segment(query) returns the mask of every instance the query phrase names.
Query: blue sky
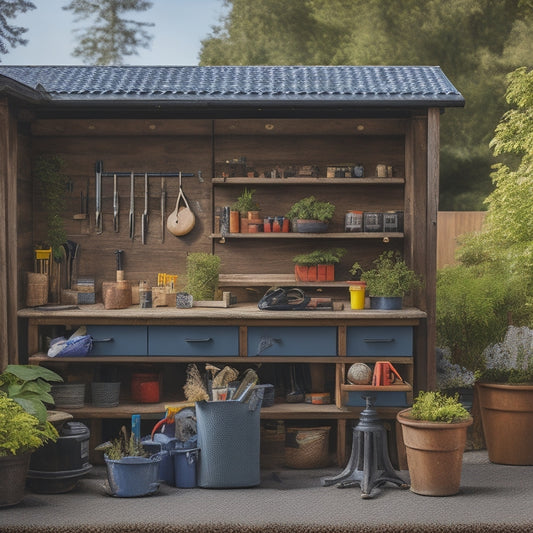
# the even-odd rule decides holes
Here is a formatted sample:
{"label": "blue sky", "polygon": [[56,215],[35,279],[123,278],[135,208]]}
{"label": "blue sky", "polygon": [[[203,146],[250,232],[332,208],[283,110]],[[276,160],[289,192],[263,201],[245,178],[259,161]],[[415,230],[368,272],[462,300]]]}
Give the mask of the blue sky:
{"label": "blue sky", "polygon": [[[212,26],[219,23],[221,16],[224,12],[222,0],[153,0],[153,6],[149,11],[133,14],[128,18],[156,23],[150,30],[154,37],[149,49],[139,49],[139,54],[124,59],[126,64],[139,65],[198,65],[201,40],[206,38],[211,31]],[[36,9],[8,21],[12,24],[29,29],[24,36],[29,40],[27,45],[9,49],[9,53],[0,57],[1,63],[5,65],[71,65],[82,64],[80,58],[73,57],[71,53],[75,46],[75,40],[71,30],[75,27],[72,13],[61,9],[69,0],[33,0]]]}

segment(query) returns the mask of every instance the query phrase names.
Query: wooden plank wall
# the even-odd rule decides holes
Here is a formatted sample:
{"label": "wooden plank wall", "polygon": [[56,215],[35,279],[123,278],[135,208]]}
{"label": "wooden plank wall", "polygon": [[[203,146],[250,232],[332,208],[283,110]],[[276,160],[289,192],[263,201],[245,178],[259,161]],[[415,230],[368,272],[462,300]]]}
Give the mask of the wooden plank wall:
{"label": "wooden plank wall", "polygon": [[479,231],[482,229],[486,214],[486,212],[478,211],[465,211],[455,212],[440,211],[438,214],[437,256],[437,269],[440,269],[447,265],[451,265],[456,264],[455,255],[458,245],[458,237],[466,233]]}

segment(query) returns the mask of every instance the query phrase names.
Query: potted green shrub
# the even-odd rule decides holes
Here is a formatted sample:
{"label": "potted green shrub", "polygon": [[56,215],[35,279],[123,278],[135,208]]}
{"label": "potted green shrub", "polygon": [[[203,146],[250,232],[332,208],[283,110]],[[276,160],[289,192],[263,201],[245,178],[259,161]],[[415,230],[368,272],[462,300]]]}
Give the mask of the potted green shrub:
{"label": "potted green shrub", "polygon": [[298,201],[292,205],[286,216],[291,221],[292,227],[292,231],[296,232],[319,233],[327,232],[328,225],[333,217],[335,210],[335,206],[329,202],[318,201],[314,196],[309,196]]}
{"label": "potted green shrub", "polygon": [[135,497],[153,494],[159,489],[159,466],[161,459],[161,454],[149,455],[133,434],[129,434],[123,425],[119,437],[109,442],[99,445],[96,449],[104,452],[104,459],[106,464],[109,489],[114,496],[121,497]]}
{"label": "potted green shrub", "polygon": [[409,269],[401,255],[398,251],[387,250],[383,252],[373,263],[376,268],[366,271],[364,271],[358,262],[354,263],[349,271],[353,275],[360,275],[360,279],[366,283],[368,295],[370,296],[370,307],[373,309],[401,309],[404,295],[421,285],[421,281],[418,275],[414,271]]}
{"label": "potted green shrub", "polygon": [[[259,205],[254,199],[255,190],[253,189],[244,188],[240,196],[237,198],[236,202],[231,205],[230,214],[230,232],[238,232],[239,230],[232,231],[232,224],[231,226],[232,216],[234,217],[233,227],[235,230],[235,217],[237,221],[240,216],[240,232],[247,233],[248,219],[259,220]],[[231,215],[233,213],[238,213],[238,215]]]}
{"label": "potted green shrub", "polygon": [[459,492],[463,457],[466,441],[467,428],[472,424],[473,420],[469,413],[460,402],[457,396],[448,396],[438,392],[427,391],[418,393],[412,407],[401,411],[397,415],[397,420],[401,424],[403,439],[406,447],[408,468],[411,480],[411,491],[421,495],[436,496],[448,496]]}
{"label": "potted green shrub", "polygon": [[533,465],[533,328],[510,326],[503,341],[487,347],[483,353],[485,368],[476,373],[476,387],[479,400],[484,435],[490,461],[494,463],[514,465]]}
{"label": "potted green shrub", "polygon": [[296,255],[293,259],[295,266],[295,276],[297,281],[334,281],[334,270],[335,264],[339,263],[341,259],[346,253],[346,249],[339,248],[324,250],[315,250],[309,253]]}
{"label": "potted green shrub", "polygon": [[30,365],[8,365],[0,377],[0,507],[15,505],[23,499],[26,478],[32,453],[47,442],[58,440],[58,431],[47,419],[47,411],[43,402],[54,403],[49,393],[50,387],[49,381],[62,381],[61,377],[46,368]]}
{"label": "potted green shrub", "polygon": [[220,257],[216,255],[202,252],[195,252],[187,255],[186,263],[187,275],[187,283],[184,290],[191,295],[195,301],[209,301],[214,300],[216,290],[218,285],[220,265]]}

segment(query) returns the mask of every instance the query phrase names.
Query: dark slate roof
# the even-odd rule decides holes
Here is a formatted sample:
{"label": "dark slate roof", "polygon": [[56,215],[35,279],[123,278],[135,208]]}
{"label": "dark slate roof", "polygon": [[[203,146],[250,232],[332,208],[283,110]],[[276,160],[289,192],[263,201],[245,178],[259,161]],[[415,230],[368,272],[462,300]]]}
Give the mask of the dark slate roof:
{"label": "dark slate roof", "polygon": [[438,66],[192,66],[0,66],[0,91],[11,80],[15,82],[11,92],[15,94],[20,85],[34,91],[34,97],[61,103],[98,103],[191,104],[213,103],[277,105],[282,104],[372,106],[430,106],[443,107],[464,105],[464,99]]}

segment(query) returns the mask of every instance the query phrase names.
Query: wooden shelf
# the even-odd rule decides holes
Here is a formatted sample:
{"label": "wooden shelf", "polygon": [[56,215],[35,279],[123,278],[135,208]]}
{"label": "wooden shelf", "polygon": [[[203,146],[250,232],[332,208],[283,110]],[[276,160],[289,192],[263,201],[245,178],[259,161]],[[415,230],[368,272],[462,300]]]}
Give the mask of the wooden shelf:
{"label": "wooden shelf", "polygon": [[[398,239],[404,237],[404,233],[398,232],[353,232],[331,233],[333,232],[319,233],[289,232],[259,232],[257,233],[228,233],[224,235],[224,239]],[[209,238],[218,239],[223,239],[222,233],[212,233]]]}
{"label": "wooden shelf", "polygon": [[246,184],[261,185],[355,185],[401,185],[405,183],[405,178],[379,178],[375,177],[355,178],[336,178],[314,177],[267,178],[231,177],[233,178],[212,178],[212,183],[219,185],[242,185]]}
{"label": "wooden shelf", "polygon": [[336,287],[349,288],[350,284],[346,281],[328,281],[304,282],[296,280],[294,274],[219,274],[219,286],[224,287],[228,286],[235,287],[264,286],[287,286],[310,287]]}
{"label": "wooden shelf", "polygon": [[405,384],[383,386],[361,385],[345,384],[341,385],[341,390],[344,391],[377,391],[375,392],[384,391],[412,391],[412,386],[407,383],[403,383]]}

